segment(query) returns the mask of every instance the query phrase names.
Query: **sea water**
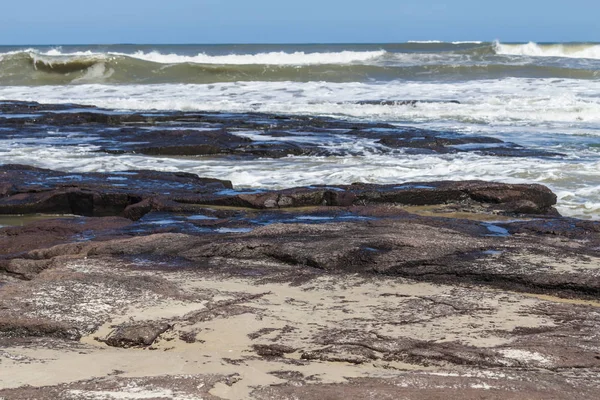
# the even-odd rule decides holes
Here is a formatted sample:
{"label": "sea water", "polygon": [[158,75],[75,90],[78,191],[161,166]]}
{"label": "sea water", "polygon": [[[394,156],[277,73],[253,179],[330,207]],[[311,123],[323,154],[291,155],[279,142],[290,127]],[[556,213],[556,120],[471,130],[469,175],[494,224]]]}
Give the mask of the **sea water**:
{"label": "sea water", "polygon": [[[532,148],[565,154],[558,157],[497,157],[470,153],[421,155],[377,152],[375,143],[365,139],[328,138],[327,146],[341,155],[325,157],[292,156],[279,159],[254,159],[232,164],[228,159],[99,154],[83,139],[76,145],[64,146],[69,139],[49,130],[47,139],[33,142],[14,138],[0,142],[0,163],[19,163],[74,172],[111,171],[140,168],[192,172],[203,176],[231,180],[237,188],[278,188],[311,184],[398,183],[409,181],[480,179],[506,182],[547,184],[558,196],[558,210],[566,215],[588,218],[600,218],[600,43],[541,44],[533,43],[492,43],[474,42],[412,42],[395,44],[301,45],[149,45],[0,47],[0,99],[90,105],[117,110],[174,110],[220,112],[255,112],[325,116],[349,120],[382,122],[498,138]],[[306,141],[319,140],[307,131]],[[406,104],[403,100],[420,100]]]}

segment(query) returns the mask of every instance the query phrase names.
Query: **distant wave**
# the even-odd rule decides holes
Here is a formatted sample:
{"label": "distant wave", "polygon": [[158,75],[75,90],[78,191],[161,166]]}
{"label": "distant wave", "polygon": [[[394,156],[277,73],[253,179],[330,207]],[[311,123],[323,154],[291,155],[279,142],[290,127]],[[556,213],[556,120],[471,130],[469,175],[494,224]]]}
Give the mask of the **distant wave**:
{"label": "distant wave", "polygon": [[442,44],[446,43],[453,44],[480,44],[485,43],[482,41],[453,41],[449,42],[436,40],[426,40],[422,41],[416,40],[410,40],[406,42],[408,43],[417,44]]}
{"label": "distant wave", "polygon": [[366,51],[362,52],[348,51],[334,52],[314,53],[296,52],[292,53],[280,52],[275,52],[252,54],[236,54],[217,56],[203,54],[199,54],[195,56],[186,56],[174,54],[163,54],[156,52],[145,53],[139,52],[129,55],[131,57],[153,62],[170,64],[175,63],[220,64],[245,65],[257,64],[272,65],[307,65],[330,64],[345,64],[357,62],[361,62],[380,57],[387,53],[383,50],[377,51]]}
{"label": "distant wave", "polygon": [[425,40],[421,41],[417,40],[410,40],[406,42],[408,43],[419,44],[433,44],[444,43],[443,41],[435,40]]}
{"label": "distant wave", "polygon": [[595,55],[600,59],[600,45],[586,44],[540,45],[533,43],[527,45],[491,43],[457,46],[447,43],[431,45],[431,49],[421,49],[421,45],[399,44],[391,46],[387,50],[320,52],[267,52],[252,54],[209,55],[204,53],[194,55],[164,54],[156,51],[127,53],[82,51],[78,52],[63,52],[60,48],[44,51],[32,49],[0,53],[0,85],[55,85],[89,83],[138,84],[175,83],[209,83],[243,81],[292,81],[365,82],[399,80],[458,79],[493,79],[511,77],[591,79],[600,79],[600,70],[595,64],[571,62],[552,63],[540,62],[523,62],[515,56],[543,54],[549,56],[556,54],[591,57]]}
{"label": "distant wave", "polygon": [[576,58],[600,59],[600,44],[587,44],[583,43],[563,44],[540,44],[532,42],[525,44],[504,44],[497,42],[494,45],[497,55],[513,55],[539,57],[553,57]]}
{"label": "distant wave", "polygon": [[203,53],[195,55],[163,54],[157,51],[147,52],[139,51],[130,54],[113,52],[105,53],[94,53],[90,51],[67,53],[63,53],[58,49],[54,49],[44,52],[39,52],[33,49],[27,49],[22,51],[0,54],[0,57],[18,54],[29,54],[32,58],[41,60],[46,63],[54,63],[69,62],[76,58],[80,60],[105,60],[111,57],[126,57],[163,64],[192,63],[196,64],[247,65],[257,64],[266,65],[307,65],[330,64],[346,64],[366,61],[380,57],[386,54],[386,50],[369,51],[317,52],[313,53],[297,52],[290,53],[282,52],[275,52],[251,54],[208,55]]}

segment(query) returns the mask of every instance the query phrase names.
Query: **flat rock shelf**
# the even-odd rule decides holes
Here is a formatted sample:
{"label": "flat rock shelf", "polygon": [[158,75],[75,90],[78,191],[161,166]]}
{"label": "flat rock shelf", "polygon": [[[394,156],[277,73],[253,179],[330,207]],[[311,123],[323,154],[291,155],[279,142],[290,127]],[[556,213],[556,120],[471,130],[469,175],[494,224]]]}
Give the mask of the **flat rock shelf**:
{"label": "flat rock shelf", "polygon": [[[399,182],[395,184],[316,185],[276,190],[237,189],[236,183],[184,173],[142,170],[78,173],[7,164],[0,166],[0,398],[5,399],[443,399],[597,399],[600,388],[600,222],[563,217],[555,210],[556,196],[543,185],[477,181]],[[0,135],[36,136],[42,124],[73,129],[79,124],[91,124],[97,128],[99,151],[242,157],[267,157],[325,151],[321,146],[284,142],[260,143],[231,132],[231,127],[257,124],[258,116],[199,116],[195,120],[218,125],[209,133],[193,130],[142,130],[129,125],[167,118],[181,125],[194,118],[184,113],[162,116],[91,112],[84,107],[75,113],[60,113],[61,107],[9,101],[0,105],[4,113],[28,116],[3,120]],[[462,139],[409,129],[385,138],[390,127],[353,125],[343,121],[261,116],[278,123],[271,137],[285,137],[309,123],[313,130],[346,129],[344,135],[376,137],[383,152],[402,147],[419,133],[429,144],[414,151],[491,151],[501,155],[529,150],[477,137],[477,144],[486,144],[485,150],[455,142]],[[112,127],[115,134],[103,136],[102,131]]]}

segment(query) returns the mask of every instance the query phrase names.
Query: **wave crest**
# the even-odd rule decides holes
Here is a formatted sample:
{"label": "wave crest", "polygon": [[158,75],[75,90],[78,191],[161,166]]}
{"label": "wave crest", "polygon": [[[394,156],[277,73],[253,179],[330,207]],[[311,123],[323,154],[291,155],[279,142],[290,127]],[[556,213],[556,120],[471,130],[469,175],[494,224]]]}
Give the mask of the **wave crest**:
{"label": "wave crest", "polygon": [[570,44],[539,44],[534,42],[530,42],[526,44],[503,44],[496,41],[495,46],[496,54],[501,55],[532,56],[530,57],[552,57],[575,58],[600,59],[600,44],[595,44],[576,43]]}
{"label": "wave crest", "polygon": [[140,51],[129,53],[110,52],[104,53],[95,53],[90,51],[80,52],[64,53],[59,49],[54,49],[44,52],[40,52],[34,49],[26,49],[19,51],[9,52],[0,54],[0,60],[13,56],[24,55],[31,57],[37,64],[49,66],[80,62],[100,62],[112,57],[124,57],[163,64],[180,64],[184,63],[199,64],[242,65],[252,65],[256,64],[267,65],[309,65],[332,64],[347,64],[358,63],[375,60],[388,54],[385,50],[369,51],[310,52],[298,52],[288,53],[283,51],[252,54],[209,55],[205,53],[194,55],[164,54],[157,51],[146,52]]}
{"label": "wave crest", "polygon": [[511,77],[590,79],[600,79],[599,63],[586,60],[582,62],[568,61],[524,60],[503,54],[559,56],[566,54],[572,57],[583,56],[600,58],[600,45],[589,44],[555,45],[486,43],[481,45],[457,46],[445,44],[439,49],[426,50],[407,45],[392,45],[386,50],[321,52],[269,52],[240,54],[210,55],[203,53],[195,55],[168,54],[152,51],[131,53],[82,51],[78,52],[63,52],[61,48],[43,51],[32,49],[0,53],[0,85],[56,85],[74,83],[150,84],[165,83],[196,84],[241,81],[297,81],[362,82],[404,80],[412,81],[438,79],[493,79]]}
{"label": "wave crest", "polygon": [[80,71],[85,70],[95,65],[103,62],[105,60],[95,57],[72,58],[66,59],[49,59],[34,56],[30,59],[33,65],[36,70],[51,73],[67,74]]}
{"label": "wave crest", "polygon": [[209,55],[202,53],[193,56],[189,56],[173,54],[162,54],[158,52],[152,52],[146,53],[139,51],[132,54],[117,54],[122,56],[126,56],[152,62],[166,64],[184,63],[207,64],[242,65],[262,64],[267,65],[307,65],[330,64],[347,64],[366,61],[378,58],[383,56],[387,53],[384,49],[377,51],[364,51],[360,52],[352,51],[312,53],[298,52],[291,53],[281,52],[275,52],[251,54]]}

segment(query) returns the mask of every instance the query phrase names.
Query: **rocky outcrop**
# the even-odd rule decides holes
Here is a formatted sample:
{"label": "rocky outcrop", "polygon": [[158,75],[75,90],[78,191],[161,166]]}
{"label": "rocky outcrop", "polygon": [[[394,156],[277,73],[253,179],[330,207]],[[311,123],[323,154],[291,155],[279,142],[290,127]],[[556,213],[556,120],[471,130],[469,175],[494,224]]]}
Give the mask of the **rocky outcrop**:
{"label": "rocky outcrop", "polygon": [[71,214],[87,216],[112,216],[123,215],[128,207],[154,197],[173,193],[174,197],[183,193],[192,193],[197,196],[204,194],[212,194],[231,188],[231,182],[199,177],[188,173],[168,173],[152,171],[127,171],[109,174],[92,173],[82,174],[64,173],[18,165],[1,165],[0,170],[0,184],[7,184],[3,195],[0,199],[0,214],[20,214],[43,213]]}
{"label": "rocky outcrop", "polygon": [[[166,398],[247,399],[341,398],[538,399],[597,399],[600,365],[600,274],[600,222],[561,217],[554,208],[556,197],[546,186],[476,181],[402,182],[392,185],[319,185],[279,190],[236,190],[230,182],[188,174],[147,171],[100,173],[69,173],[16,165],[1,165],[0,170],[0,399]],[[332,134],[378,141],[381,151],[470,151],[471,144],[483,149],[526,151],[489,138],[461,137],[381,125],[286,116],[185,113],[110,113],[89,107],[70,113],[71,106],[43,106],[36,103],[0,102],[0,111],[29,115],[6,123],[11,134],[35,137],[38,123],[97,132],[105,151],[142,151],[151,154],[208,154],[224,156],[275,156],[322,149],[288,140],[308,126],[312,133]],[[277,139],[265,144],[243,134],[257,129]],[[103,142],[107,126],[113,128],[115,143]]]}
{"label": "rocky outcrop", "polygon": [[[448,218],[420,217],[404,213],[374,221],[334,222],[311,224],[274,224],[248,233],[195,235],[166,233],[66,244],[34,250],[12,259],[48,261],[49,267],[25,280],[0,286],[0,396],[7,399],[111,397],[184,398],[203,393],[203,397],[249,399],[351,396],[355,398],[411,396],[476,399],[481,397],[523,399],[568,399],[575,390],[579,399],[594,399],[599,388],[595,378],[600,367],[600,339],[598,335],[598,238],[589,232],[585,240],[538,233],[489,237],[482,221],[451,222]],[[61,374],[43,374],[64,365]],[[429,273],[404,273],[426,267]],[[130,375],[152,376],[133,380]]]}
{"label": "rocky outcrop", "polygon": [[148,323],[125,324],[116,328],[107,338],[104,342],[109,346],[126,348],[133,347],[144,347],[151,346],[157,338],[171,327],[168,323],[150,322]]}
{"label": "rocky outcrop", "polygon": [[[137,221],[114,217],[85,217],[41,221],[0,230],[6,248],[0,258],[0,396],[7,399],[112,397],[185,398],[203,393],[203,398],[249,399],[350,396],[354,398],[420,396],[475,399],[494,394],[498,399],[569,399],[575,390],[582,399],[594,399],[599,388],[595,377],[600,366],[600,339],[598,335],[600,240],[598,222],[580,221],[571,232],[566,227],[574,220],[551,217],[515,220],[471,210],[472,219],[447,217],[457,204],[426,206],[427,213],[414,214],[422,208],[376,203],[363,205],[302,208],[198,208],[195,213],[149,212]],[[465,183],[469,197],[511,201],[515,196],[492,185],[478,193],[479,186]],[[63,366],[61,374],[44,373]],[[152,378],[127,378],[141,374]]]}
{"label": "rocky outcrop", "polygon": [[[364,151],[392,154],[415,153],[420,154],[473,152],[485,155],[508,157],[556,157],[562,154],[526,148],[494,138],[375,123],[349,122],[326,118],[250,113],[236,114],[188,112],[147,112],[143,114],[99,109],[87,106],[69,105],[46,105],[24,102],[4,102],[0,107],[0,120],[4,129],[0,130],[0,139],[34,140],[43,138],[48,129],[54,129],[70,135],[64,144],[75,146],[83,141],[88,145],[97,146],[98,151],[114,154],[131,153],[153,155],[186,156],[257,157],[279,158],[291,155],[344,155],[361,153],[352,146],[339,146],[335,149],[325,143],[347,144],[363,140]],[[399,104],[416,104],[415,100]]]}
{"label": "rocky outcrop", "polygon": [[113,173],[66,173],[17,165],[2,165],[0,169],[0,182],[5,188],[0,199],[0,214],[52,213],[91,216],[122,216],[136,220],[151,211],[193,212],[201,205],[215,205],[264,209],[277,209],[313,206],[347,206],[377,204],[422,205],[438,205],[459,204],[465,208],[476,208],[492,213],[517,214],[558,215],[552,206],[556,203],[556,196],[548,189],[542,185],[505,184],[481,181],[406,183],[394,185],[376,185],[362,184],[330,186],[315,186],[277,191],[251,190],[232,190],[231,182],[198,177],[194,174],[147,171],[129,171]]}

